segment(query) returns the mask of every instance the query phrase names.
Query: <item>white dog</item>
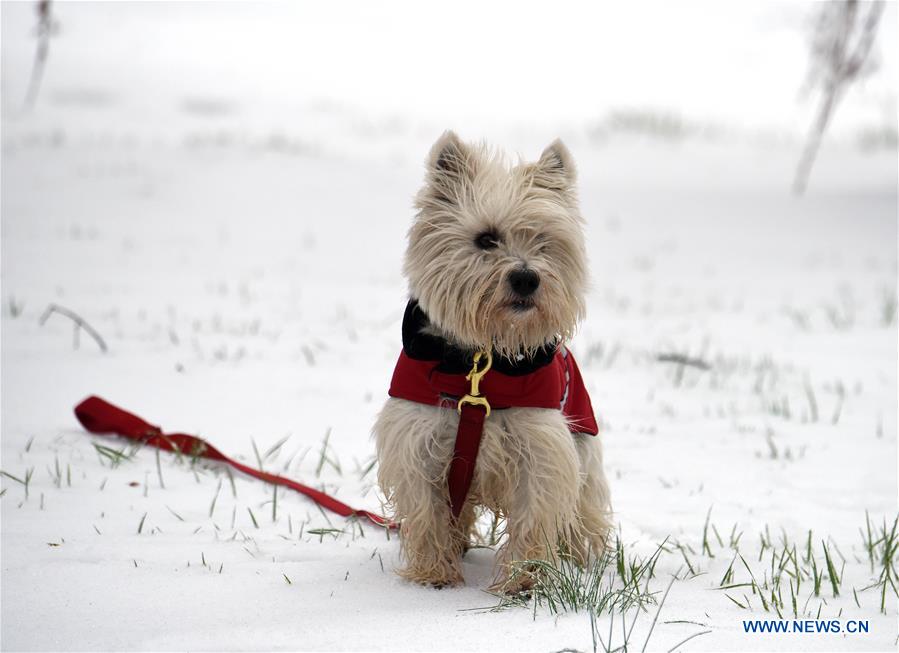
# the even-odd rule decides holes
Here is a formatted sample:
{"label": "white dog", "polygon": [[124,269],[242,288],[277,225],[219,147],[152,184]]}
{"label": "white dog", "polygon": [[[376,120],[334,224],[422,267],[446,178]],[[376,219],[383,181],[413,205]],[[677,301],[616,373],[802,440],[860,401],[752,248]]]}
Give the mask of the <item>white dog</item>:
{"label": "white dog", "polygon": [[528,587],[533,579],[512,572],[512,561],[538,559],[557,561],[558,551],[567,551],[583,562],[603,550],[610,527],[610,500],[595,419],[576,364],[564,345],[583,315],[587,270],[582,224],[575,191],[575,169],[567,148],[556,140],[536,162],[510,166],[483,146],[469,146],[447,131],[433,147],[428,160],[426,181],[416,200],[417,216],[411,229],[404,267],[411,293],[403,325],[403,349],[387,400],[374,428],[379,464],[378,480],[396,520],[400,521],[404,578],[439,587],[462,583],[461,558],[470,542],[478,505],[505,519],[507,539],[501,550],[496,588],[510,593]]}

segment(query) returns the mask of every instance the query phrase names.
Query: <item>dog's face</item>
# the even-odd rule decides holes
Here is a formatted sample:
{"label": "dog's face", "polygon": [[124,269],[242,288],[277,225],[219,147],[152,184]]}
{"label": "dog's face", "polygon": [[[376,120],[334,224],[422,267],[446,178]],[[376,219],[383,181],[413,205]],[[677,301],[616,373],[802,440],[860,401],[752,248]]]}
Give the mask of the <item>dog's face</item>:
{"label": "dog's face", "polygon": [[461,142],[453,132],[446,132],[433,147],[429,156],[426,182],[416,199],[417,217],[411,229],[404,267],[412,292],[441,335],[462,346],[476,348],[494,347],[505,356],[532,352],[548,341],[571,336],[584,311],[587,270],[581,220],[574,188],[576,173],[569,152],[559,140],[549,146],[536,163],[522,163],[509,168],[502,158],[482,146],[470,146]]}

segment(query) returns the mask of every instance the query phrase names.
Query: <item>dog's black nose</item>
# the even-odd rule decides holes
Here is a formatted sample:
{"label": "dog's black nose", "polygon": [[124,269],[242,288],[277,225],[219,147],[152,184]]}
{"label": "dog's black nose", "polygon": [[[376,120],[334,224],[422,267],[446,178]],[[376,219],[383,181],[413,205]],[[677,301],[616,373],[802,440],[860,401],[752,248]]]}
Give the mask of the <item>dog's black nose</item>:
{"label": "dog's black nose", "polygon": [[532,270],[528,269],[519,269],[510,273],[509,278],[509,282],[512,289],[516,294],[522,297],[527,297],[534,293],[540,285],[540,278],[538,274]]}

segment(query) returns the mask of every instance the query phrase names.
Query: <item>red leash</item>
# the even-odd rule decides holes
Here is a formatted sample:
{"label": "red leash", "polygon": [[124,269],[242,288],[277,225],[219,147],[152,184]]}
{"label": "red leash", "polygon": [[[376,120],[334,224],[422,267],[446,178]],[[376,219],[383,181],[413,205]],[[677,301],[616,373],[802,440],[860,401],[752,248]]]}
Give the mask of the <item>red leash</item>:
{"label": "red leash", "polygon": [[75,415],[84,428],[91,433],[99,435],[111,434],[139,441],[143,444],[186,455],[200,457],[222,462],[248,475],[274,485],[284,486],[307,496],[323,508],[345,517],[355,516],[365,518],[378,526],[394,529],[399,525],[381,516],[365,510],[357,510],[322,492],[287,478],[255,469],[229,458],[201,438],[180,433],[163,433],[160,428],[95,396],[91,396],[75,407]]}

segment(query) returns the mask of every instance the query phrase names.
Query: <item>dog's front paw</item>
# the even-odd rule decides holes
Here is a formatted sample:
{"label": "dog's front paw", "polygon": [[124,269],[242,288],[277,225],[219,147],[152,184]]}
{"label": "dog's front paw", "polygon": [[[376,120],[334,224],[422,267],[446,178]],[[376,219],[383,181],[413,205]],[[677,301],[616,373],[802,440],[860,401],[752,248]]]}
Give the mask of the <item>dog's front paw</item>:
{"label": "dog's front paw", "polygon": [[454,571],[449,571],[437,572],[433,571],[423,572],[408,569],[400,572],[403,577],[412,582],[425,586],[440,589],[458,586],[464,584],[464,579],[461,573]]}

